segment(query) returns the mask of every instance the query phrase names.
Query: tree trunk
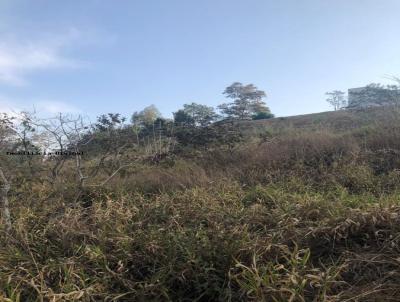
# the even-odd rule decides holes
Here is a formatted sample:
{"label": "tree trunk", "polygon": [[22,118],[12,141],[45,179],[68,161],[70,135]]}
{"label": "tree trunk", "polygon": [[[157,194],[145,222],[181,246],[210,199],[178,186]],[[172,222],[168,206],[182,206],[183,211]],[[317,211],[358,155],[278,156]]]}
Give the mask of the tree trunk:
{"label": "tree trunk", "polygon": [[8,234],[11,230],[12,225],[11,222],[11,218],[10,211],[9,207],[8,194],[10,187],[10,185],[3,172],[1,168],[0,169],[0,178],[2,182],[0,194],[0,200],[3,208],[3,212],[4,218],[6,225],[6,230]]}

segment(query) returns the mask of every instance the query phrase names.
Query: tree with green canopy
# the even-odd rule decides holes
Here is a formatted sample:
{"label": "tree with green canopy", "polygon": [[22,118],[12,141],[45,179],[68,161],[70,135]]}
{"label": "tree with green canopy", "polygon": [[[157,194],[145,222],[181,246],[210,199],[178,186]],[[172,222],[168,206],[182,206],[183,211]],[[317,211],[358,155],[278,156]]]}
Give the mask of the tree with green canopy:
{"label": "tree with green canopy", "polygon": [[251,119],[255,115],[261,112],[270,113],[270,109],[266,105],[266,104],[262,99],[266,97],[266,93],[258,88],[252,84],[244,85],[239,82],[235,82],[227,87],[223,93],[226,97],[234,100],[230,103],[224,103],[218,106],[219,110],[226,116],[229,118],[240,119]]}

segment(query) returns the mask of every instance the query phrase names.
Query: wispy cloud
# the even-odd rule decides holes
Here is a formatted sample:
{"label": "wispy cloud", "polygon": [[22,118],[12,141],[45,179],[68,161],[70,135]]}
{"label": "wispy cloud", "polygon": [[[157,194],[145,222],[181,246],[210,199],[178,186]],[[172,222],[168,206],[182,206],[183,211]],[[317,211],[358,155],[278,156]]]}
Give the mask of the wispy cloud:
{"label": "wispy cloud", "polygon": [[82,62],[66,56],[63,51],[72,43],[79,38],[79,31],[75,29],[70,29],[66,34],[55,37],[48,37],[32,41],[25,39],[21,41],[17,39],[7,37],[0,42],[0,82],[12,85],[22,85],[27,84],[27,76],[32,73],[43,70],[66,68],[76,68],[82,66]]}

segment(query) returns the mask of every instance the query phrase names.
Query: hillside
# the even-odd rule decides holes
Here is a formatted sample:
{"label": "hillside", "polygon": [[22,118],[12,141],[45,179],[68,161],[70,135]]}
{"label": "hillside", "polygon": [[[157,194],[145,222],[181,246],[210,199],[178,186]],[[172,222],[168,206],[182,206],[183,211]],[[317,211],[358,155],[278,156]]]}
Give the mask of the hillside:
{"label": "hillside", "polygon": [[384,107],[376,107],[360,109],[341,110],[301,115],[285,117],[281,117],[264,120],[250,121],[244,123],[249,129],[253,129],[255,132],[267,130],[277,132],[283,129],[293,129],[309,131],[325,129],[340,132],[345,132],[350,131],[364,127],[375,127],[376,124],[383,124],[389,120],[392,121],[400,119],[400,110],[398,106],[386,106]]}
{"label": "hillside", "polygon": [[[177,139],[177,147],[168,149],[171,136],[140,149],[139,144],[122,149],[116,131],[90,143],[108,142],[108,147],[89,157],[72,157],[56,167],[57,159],[43,161],[36,157],[2,157],[6,177],[12,178],[8,199],[10,204],[11,224],[7,230],[7,217],[2,213],[0,227],[0,300],[9,301],[399,301],[400,263],[398,257],[400,250],[400,109],[387,107],[356,111],[340,111],[228,124],[204,130],[184,132]],[[166,150],[163,156],[148,161],[150,146]],[[102,158],[102,152],[116,148],[112,156]],[[205,136],[213,137],[217,140],[204,140]],[[89,176],[82,181],[80,173]],[[77,159],[82,160],[81,170]]]}

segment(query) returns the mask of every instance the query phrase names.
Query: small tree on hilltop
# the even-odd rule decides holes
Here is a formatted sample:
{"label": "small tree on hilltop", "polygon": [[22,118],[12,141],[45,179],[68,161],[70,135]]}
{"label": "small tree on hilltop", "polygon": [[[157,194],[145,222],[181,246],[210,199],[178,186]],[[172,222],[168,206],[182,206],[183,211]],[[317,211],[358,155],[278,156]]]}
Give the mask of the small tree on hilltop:
{"label": "small tree on hilltop", "polygon": [[335,90],[331,92],[327,92],[326,95],[329,97],[325,100],[334,108],[335,111],[345,107],[347,106],[347,101],[345,97],[345,92],[339,91],[340,90]]}
{"label": "small tree on hilltop", "polygon": [[134,126],[141,127],[145,127],[152,126],[154,122],[156,119],[161,117],[161,113],[159,111],[155,106],[156,105],[151,105],[141,110],[143,111],[133,113],[132,118],[131,116],[131,121]]}
{"label": "small tree on hilltop", "polygon": [[265,92],[256,88],[253,84],[244,85],[240,82],[236,82],[231,85],[227,87],[223,93],[227,98],[233,99],[233,102],[229,103],[225,103],[218,106],[219,110],[229,118],[244,119],[251,119],[253,115],[255,115],[260,112],[270,113],[270,109],[268,108],[263,100],[266,96]]}
{"label": "small tree on hilltop", "polygon": [[218,116],[215,112],[213,107],[210,107],[205,105],[199,104],[193,102],[190,104],[183,104],[183,108],[174,113],[174,120],[177,125],[196,126],[204,127],[207,126],[216,120]]}
{"label": "small tree on hilltop", "polygon": [[199,104],[193,102],[190,104],[184,104],[184,112],[188,114],[193,120],[196,126],[206,126],[213,122],[218,116],[215,112],[213,107],[210,107],[205,105]]}

